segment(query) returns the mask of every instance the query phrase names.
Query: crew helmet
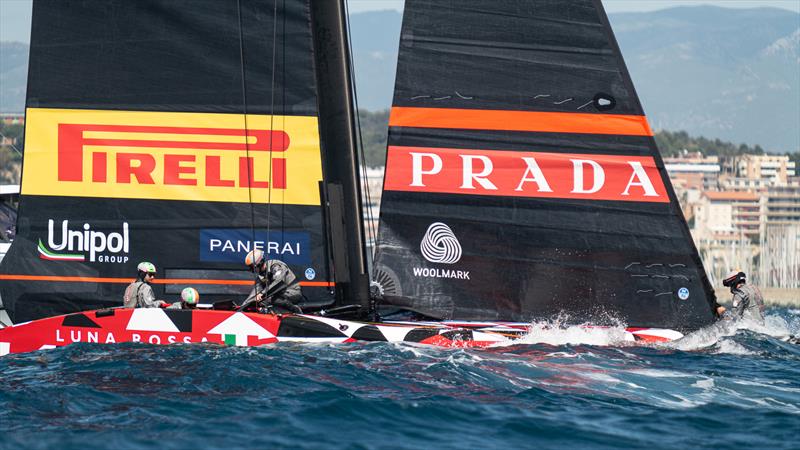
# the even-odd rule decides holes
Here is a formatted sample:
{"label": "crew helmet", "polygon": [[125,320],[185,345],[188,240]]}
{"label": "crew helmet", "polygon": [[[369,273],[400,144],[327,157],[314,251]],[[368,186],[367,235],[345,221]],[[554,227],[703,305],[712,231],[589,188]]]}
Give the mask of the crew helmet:
{"label": "crew helmet", "polygon": [[157,272],[156,269],[155,265],[149,262],[143,261],[145,262],[140,262],[137,267],[137,270],[141,273],[150,273],[154,274]]}
{"label": "crew helmet", "polygon": [[745,273],[739,270],[734,270],[729,273],[723,281],[723,286],[728,287],[734,287],[741,283],[746,282],[746,277]]}
{"label": "crew helmet", "polygon": [[245,265],[253,269],[264,261],[265,257],[264,252],[259,249],[254,249],[247,254],[245,258]]}
{"label": "crew helmet", "polygon": [[196,306],[199,300],[199,296],[200,296],[198,292],[195,288],[191,287],[187,287],[182,290],[181,295],[181,300],[186,303],[190,305]]}

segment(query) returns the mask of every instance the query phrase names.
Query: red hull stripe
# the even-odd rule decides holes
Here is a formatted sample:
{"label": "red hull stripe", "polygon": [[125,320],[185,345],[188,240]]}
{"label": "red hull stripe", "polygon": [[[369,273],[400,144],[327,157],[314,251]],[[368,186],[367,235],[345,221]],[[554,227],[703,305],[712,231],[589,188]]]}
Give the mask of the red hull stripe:
{"label": "red hull stripe", "polygon": [[[0,280],[44,281],[67,282],[115,283],[131,283],[134,279],[128,278],[95,277],[63,276],[29,275],[17,274],[0,274]],[[173,278],[171,279],[157,279],[153,280],[153,284],[178,284],[233,285],[252,285],[254,281],[248,280],[197,279],[179,278]],[[298,283],[302,286],[325,287],[331,287],[335,286],[335,282],[319,281],[302,281]]]}
{"label": "red hull stripe", "polygon": [[645,136],[654,135],[645,116],[631,115],[599,114],[552,112],[433,108],[404,107],[392,107],[388,126],[397,127],[407,127],[484,130],[593,134]]}

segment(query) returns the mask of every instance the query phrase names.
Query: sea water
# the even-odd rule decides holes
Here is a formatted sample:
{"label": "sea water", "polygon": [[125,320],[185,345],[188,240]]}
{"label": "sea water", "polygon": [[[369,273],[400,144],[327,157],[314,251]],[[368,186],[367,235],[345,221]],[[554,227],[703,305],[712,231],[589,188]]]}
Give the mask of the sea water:
{"label": "sea water", "polygon": [[411,344],[357,343],[345,345],[280,344],[256,349],[198,344],[161,346],[142,344],[103,345],[87,344],[0,358],[0,448],[96,448],[199,449],[210,448],[351,448],[355,449],[486,448],[568,448],[573,449],[652,448],[800,448],[800,346],[787,340],[800,332],[800,309],[770,309],[765,326],[724,323],[669,344],[638,346],[625,342],[622,326],[594,330],[549,323],[533,324],[530,334],[518,343],[486,349],[444,349]]}

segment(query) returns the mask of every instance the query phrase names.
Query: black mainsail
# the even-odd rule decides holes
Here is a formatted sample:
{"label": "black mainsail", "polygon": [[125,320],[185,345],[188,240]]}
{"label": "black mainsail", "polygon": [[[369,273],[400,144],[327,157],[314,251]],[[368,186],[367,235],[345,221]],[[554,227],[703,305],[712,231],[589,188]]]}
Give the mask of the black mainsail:
{"label": "black mainsail", "polygon": [[243,255],[256,246],[289,264],[299,277],[309,306],[363,300],[366,290],[363,242],[357,239],[332,247],[328,240],[359,235],[358,181],[352,153],[352,120],[330,121],[342,111],[352,116],[352,107],[344,106],[331,84],[349,83],[346,53],[334,53],[346,47],[341,2],[266,0],[38,0],[34,3],[26,114],[26,146],[16,240],[0,266],[0,295],[15,323],[75,311],[120,305],[120,296],[141,260],[153,261],[159,269],[156,296],[176,295],[187,284],[197,287],[205,301],[241,294],[251,289],[252,277],[242,267]]}
{"label": "black mainsail", "polygon": [[375,277],[382,286],[386,303],[439,319],[520,321],[566,314],[569,321],[599,323],[605,318],[620,319],[632,327],[658,327],[684,330],[697,328],[714,321],[713,294],[600,0],[526,1],[513,0],[444,2],[429,0],[406,0],[387,150],[387,163],[375,263]]}

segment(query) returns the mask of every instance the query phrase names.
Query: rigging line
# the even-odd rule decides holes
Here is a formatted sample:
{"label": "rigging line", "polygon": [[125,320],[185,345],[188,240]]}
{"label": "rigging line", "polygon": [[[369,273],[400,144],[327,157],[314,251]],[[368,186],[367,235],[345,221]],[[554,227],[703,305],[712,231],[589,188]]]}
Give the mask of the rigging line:
{"label": "rigging line", "polygon": [[[267,240],[270,240],[271,220],[272,218],[271,213],[273,182],[272,176],[273,168],[273,160],[274,126],[275,83],[276,73],[277,26],[277,22],[278,0],[274,0],[273,17],[272,60],[270,95],[270,127],[269,150],[269,155],[267,197]],[[265,258],[269,259],[269,243],[267,243],[267,248],[265,254]],[[269,267],[266,269],[269,271]]]}
{"label": "rigging line", "polygon": [[[356,125],[358,136],[359,162],[361,166],[359,170],[362,180],[363,185],[362,189],[366,195],[367,201],[366,209],[368,225],[367,228],[369,240],[373,242],[373,251],[376,244],[376,232],[373,219],[374,217],[370,201],[371,197],[370,192],[367,174],[367,169],[359,111],[356,84],[356,75],[355,66],[352,48],[352,43],[349,17],[349,0],[344,0],[345,14],[345,23],[347,28],[348,56],[350,67],[350,74],[352,86]],[[367,252],[368,261],[370,266],[373,258],[372,252]]]}
{"label": "rigging line", "polygon": [[[286,111],[286,100],[287,84],[285,79],[286,57],[287,53],[286,46],[287,46],[286,31],[287,14],[285,13],[286,9],[286,1],[282,0],[282,8],[284,12],[281,16],[281,27],[283,39],[282,40],[281,66],[282,70],[281,95],[279,99],[279,105],[281,109],[281,129],[285,131],[286,125],[286,121],[285,117]],[[285,191],[280,191],[281,200],[280,207],[280,219],[281,241],[285,243],[286,219],[286,200]]]}
{"label": "rigging line", "polygon": [[[242,85],[242,97],[244,114],[245,140],[245,146],[247,165],[247,180],[248,200],[250,211],[251,245],[255,248],[255,214],[252,193],[252,184],[251,175],[253,171],[251,167],[250,149],[250,145],[248,137],[249,130],[248,121],[248,105],[247,101],[245,60],[244,59],[243,28],[241,4],[241,0],[237,0],[237,10],[239,30],[240,69]],[[253,271],[253,283],[255,288],[258,281],[258,276],[257,272]]]}

